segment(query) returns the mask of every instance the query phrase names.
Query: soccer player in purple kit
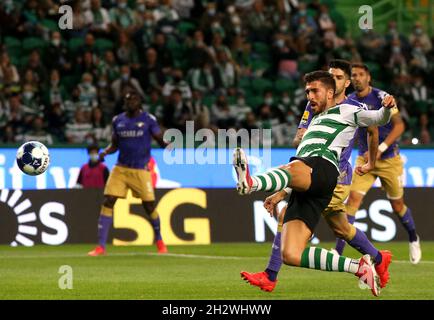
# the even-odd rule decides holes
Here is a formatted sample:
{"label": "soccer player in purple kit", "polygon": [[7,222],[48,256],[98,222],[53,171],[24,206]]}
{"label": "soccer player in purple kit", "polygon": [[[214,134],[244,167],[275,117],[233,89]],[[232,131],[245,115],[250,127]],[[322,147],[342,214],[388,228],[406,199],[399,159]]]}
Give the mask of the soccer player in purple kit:
{"label": "soccer player in purple kit", "polygon": [[[376,163],[374,169],[362,177],[355,175],[353,176],[350,194],[347,203],[347,214],[354,217],[362,202],[363,198],[372,186],[377,177],[380,179],[382,187],[385,190],[394,212],[407,232],[409,237],[409,259],[412,264],[418,264],[422,255],[419,237],[416,232],[416,228],[411,211],[404,202],[404,191],[401,178],[403,173],[403,163],[400,156],[397,141],[406,128],[396,107],[392,113],[391,121],[386,125],[379,127],[379,144]],[[369,70],[367,66],[363,64],[353,64],[351,71],[351,79],[355,92],[348,97],[366,105],[367,108],[376,110],[380,108],[383,97],[387,96],[387,93],[379,89],[370,86],[371,78]],[[366,130],[360,128],[358,132],[359,155],[356,161],[356,165],[364,162],[366,157]],[[337,247],[339,253],[342,254],[345,244],[340,243]]]}
{"label": "soccer player in purple kit", "polygon": [[[347,221],[346,208],[344,203],[350,192],[350,187],[352,175],[352,169],[349,161],[355,136],[349,146],[343,150],[339,164],[340,175],[330,203],[323,213],[323,215],[327,222],[339,239],[346,241],[357,250],[363,254],[369,254],[374,258],[376,271],[380,277],[381,287],[385,287],[389,279],[388,266],[391,261],[391,255],[389,251],[379,251],[372,245],[364,233],[353,226],[352,221]],[[281,232],[283,224],[283,216],[278,215],[278,229],[273,243],[272,250],[269,262],[265,271],[256,273],[252,273],[244,271],[241,272],[241,277],[253,285],[257,286],[265,291],[271,292],[277,283],[277,275],[282,264],[282,260],[280,250]],[[351,64],[344,60],[335,59],[331,61],[329,65],[329,71],[334,77],[336,84],[335,100],[338,105],[343,103],[355,105],[360,105],[357,101],[349,99],[345,95],[345,90],[350,84]],[[355,170],[358,175],[363,175],[373,169],[375,164],[378,142],[378,132],[376,127],[369,127],[367,131],[369,135],[367,139],[367,145],[369,145],[369,151],[365,163],[359,163]],[[308,103],[299,125],[299,129],[294,140],[294,145],[298,146],[313,117],[313,113],[310,104]],[[288,188],[270,196],[265,200],[264,205],[269,213],[273,214],[275,206],[289,194],[291,190]]]}
{"label": "soccer player in purple kit", "polygon": [[119,154],[117,163],[111,172],[104,191],[104,198],[98,223],[98,246],[87,254],[91,256],[105,255],[108,234],[113,221],[113,208],[118,198],[125,198],[130,188],[134,196],[140,198],[146,213],[150,216],[152,225],[155,232],[155,239],[157,247],[159,253],[166,253],[167,249],[162,239],[160,229],[160,220],[158,214],[155,210],[155,198],[151,180],[151,175],[147,167],[151,154],[151,139],[155,139],[162,148],[168,145],[163,139],[162,133],[154,116],[141,110],[141,96],[135,91],[129,91],[124,98],[126,111],[114,117],[112,123],[112,142],[98,155],[102,162],[105,156],[114,153],[119,150]]}

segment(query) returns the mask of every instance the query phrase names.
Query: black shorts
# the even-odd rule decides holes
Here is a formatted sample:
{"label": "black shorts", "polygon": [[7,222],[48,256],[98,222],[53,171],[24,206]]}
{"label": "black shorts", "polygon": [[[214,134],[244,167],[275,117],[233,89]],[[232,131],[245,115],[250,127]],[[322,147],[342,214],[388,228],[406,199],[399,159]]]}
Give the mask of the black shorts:
{"label": "black shorts", "polygon": [[339,173],[336,167],[329,161],[321,157],[292,157],[289,161],[298,160],[303,162],[307,165],[312,168],[311,179],[311,187],[305,192],[298,192],[293,190],[288,201],[288,207],[285,214],[283,222],[285,223],[289,221],[298,219],[303,221],[313,233],[316,226],[321,216],[321,214],[328,205],[331,200],[334,190],[336,186]]}

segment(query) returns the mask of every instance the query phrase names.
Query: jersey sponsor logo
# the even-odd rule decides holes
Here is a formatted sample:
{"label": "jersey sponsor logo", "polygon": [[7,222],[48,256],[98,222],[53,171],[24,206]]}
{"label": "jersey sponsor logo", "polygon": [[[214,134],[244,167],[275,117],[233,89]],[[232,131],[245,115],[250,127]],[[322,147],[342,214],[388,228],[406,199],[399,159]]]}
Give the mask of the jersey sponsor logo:
{"label": "jersey sponsor logo", "polygon": [[304,111],[301,122],[304,124],[305,122],[306,124],[309,118],[310,112],[308,111]]}
{"label": "jersey sponsor logo", "polygon": [[119,131],[118,134],[121,138],[131,138],[140,137],[144,135],[144,131],[142,130],[125,130],[123,131]]}

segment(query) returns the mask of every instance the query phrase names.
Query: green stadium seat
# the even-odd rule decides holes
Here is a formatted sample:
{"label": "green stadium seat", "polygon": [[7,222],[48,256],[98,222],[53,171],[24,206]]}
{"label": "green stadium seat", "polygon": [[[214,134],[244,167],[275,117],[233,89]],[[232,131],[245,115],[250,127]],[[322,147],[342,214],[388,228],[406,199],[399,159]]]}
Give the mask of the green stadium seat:
{"label": "green stadium seat", "polygon": [[28,37],[23,40],[22,45],[24,51],[29,52],[35,49],[39,49],[41,50],[47,47],[48,43],[44,40],[40,38],[34,37]]}
{"label": "green stadium seat", "polygon": [[4,40],[5,47],[6,46],[9,50],[9,48],[21,47],[22,45],[21,40],[14,37],[6,36]]}
{"label": "green stadium seat", "polygon": [[274,86],[275,92],[279,94],[286,91],[288,92],[295,88],[296,87],[296,83],[294,81],[287,79],[279,79],[275,81]]}
{"label": "green stadium seat", "polygon": [[259,78],[252,80],[252,88],[255,92],[257,94],[262,94],[265,90],[274,88],[273,87],[273,83],[270,80],[262,78]]}
{"label": "green stadium seat", "polygon": [[40,24],[51,31],[60,31],[58,25],[55,21],[48,19],[43,19]]}
{"label": "green stadium seat", "polygon": [[184,36],[188,36],[190,32],[196,29],[195,23],[194,25],[193,23],[186,21],[182,21],[178,24],[177,29],[179,33],[180,34]]}
{"label": "green stadium seat", "polygon": [[205,96],[204,96],[202,101],[204,105],[205,105],[209,108],[211,108],[211,107],[215,101],[215,96],[213,95],[207,95]]}
{"label": "green stadium seat", "polygon": [[84,38],[74,37],[70,39],[68,43],[68,47],[72,54],[77,53],[80,47],[84,45]]}
{"label": "green stadium seat", "polygon": [[263,102],[263,97],[261,96],[247,96],[246,99],[247,105],[251,107],[253,111],[257,109]]}
{"label": "green stadium seat", "polygon": [[105,52],[114,48],[114,44],[113,41],[107,39],[99,38],[95,40],[95,47],[99,53],[99,54],[103,54]]}
{"label": "green stadium seat", "polygon": [[255,59],[257,60],[253,60],[251,64],[251,67],[253,71],[264,71],[268,70],[271,66],[269,62],[265,60],[259,59]]}
{"label": "green stadium seat", "polygon": [[270,54],[270,49],[268,44],[261,42],[254,42],[253,45],[253,51],[261,56],[269,56]]}

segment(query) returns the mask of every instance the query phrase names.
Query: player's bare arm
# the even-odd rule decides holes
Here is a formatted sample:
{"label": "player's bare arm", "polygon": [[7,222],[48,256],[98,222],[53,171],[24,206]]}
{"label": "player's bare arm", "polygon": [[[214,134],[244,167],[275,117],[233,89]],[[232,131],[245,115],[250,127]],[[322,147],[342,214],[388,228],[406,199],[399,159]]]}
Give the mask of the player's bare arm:
{"label": "player's bare arm", "polygon": [[367,140],[368,150],[365,155],[365,157],[366,163],[362,166],[356,166],[355,169],[356,174],[361,175],[361,176],[367,173],[372,170],[375,166],[375,163],[377,158],[378,144],[379,140],[378,127],[372,126],[371,126],[367,128]]}
{"label": "player's bare arm", "polygon": [[103,161],[106,155],[115,153],[118,149],[118,142],[116,138],[114,137],[112,137],[111,142],[99,155],[99,160],[102,161]]}
{"label": "player's bare arm", "polygon": [[275,209],[278,203],[284,199],[287,195],[287,193],[285,190],[281,190],[267,197],[264,202],[264,206],[268,213],[272,216],[274,215]]}
{"label": "player's bare arm", "polygon": [[400,115],[396,114],[392,116],[391,120],[393,127],[389,134],[385,139],[380,145],[378,149],[377,158],[378,159],[379,159],[384,151],[400,137],[403,133],[405,129],[405,125]]}
{"label": "player's bare arm", "polygon": [[305,128],[299,128],[297,131],[292,143],[294,147],[298,147],[303,137],[303,136],[307,129]]}
{"label": "player's bare arm", "polygon": [[154,134],[152,135],[155,140],[156,140],[160,147],[165,148],[170,145],[170,144],[165,141],[164,141],[163,137],[163,133],[161,132],[157,134]]}

